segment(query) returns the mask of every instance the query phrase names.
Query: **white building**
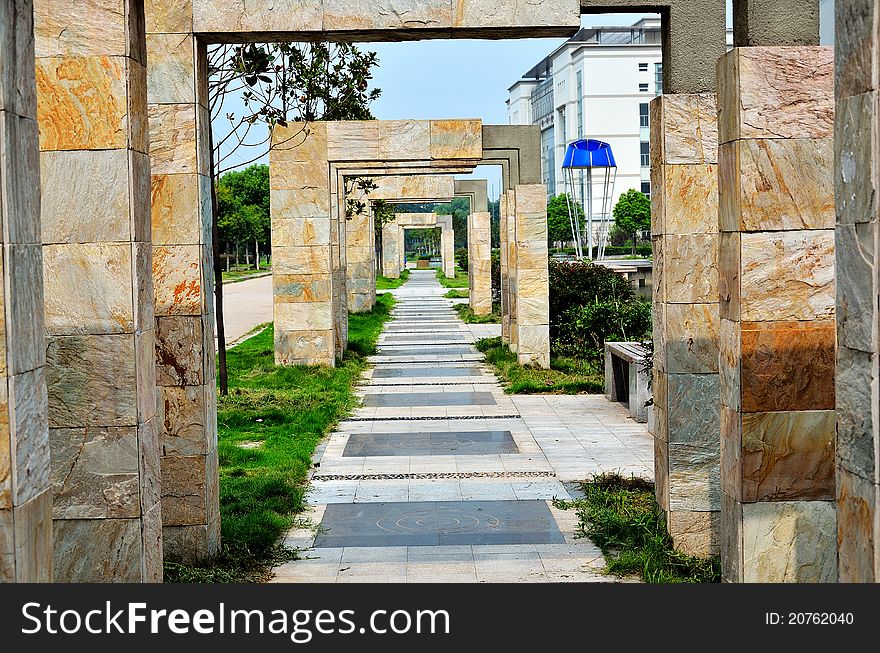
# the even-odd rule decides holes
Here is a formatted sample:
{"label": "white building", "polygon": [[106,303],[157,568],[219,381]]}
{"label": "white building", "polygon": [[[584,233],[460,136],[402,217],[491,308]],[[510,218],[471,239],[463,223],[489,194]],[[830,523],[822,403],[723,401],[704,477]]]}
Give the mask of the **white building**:
{"label": "white building", "polygon": [[510,124],[538,124],[542,131],[542,168],[545,183],[551,196],[565,192],[562,164],[567,145],[575,140],[591,138],[609,142],[615,155],[618,168],[613,203],[625,191],[635,188],[650,195],[649,125],[648,108],[652,99],[662,92],[662,67],[660,18],[644,18],[630,27],[608,27],[584,28],[540,62],[509,88],[508,113]]}

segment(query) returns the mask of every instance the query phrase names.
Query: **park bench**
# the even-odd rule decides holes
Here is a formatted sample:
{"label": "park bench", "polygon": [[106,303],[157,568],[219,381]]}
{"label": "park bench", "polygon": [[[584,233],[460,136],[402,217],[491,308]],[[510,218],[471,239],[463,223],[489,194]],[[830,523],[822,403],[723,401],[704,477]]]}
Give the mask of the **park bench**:
{"label": "park bench", "polygon": [[648,375],[643,371],[648,352],[641,344],[635,343],[605,342],[605,394],[609,400],[627,405],[631,415],[636,422],[644,423],[648,422],[648,409],[646,405],[651,397],[648,385]]}

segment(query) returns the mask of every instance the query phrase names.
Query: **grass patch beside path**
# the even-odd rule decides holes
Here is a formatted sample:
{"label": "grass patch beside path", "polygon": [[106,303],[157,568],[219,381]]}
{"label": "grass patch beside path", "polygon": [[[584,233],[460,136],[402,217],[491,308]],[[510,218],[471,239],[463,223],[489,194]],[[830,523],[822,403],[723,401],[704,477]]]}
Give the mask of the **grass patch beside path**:
{"label": "grass patch beside path", "polygon": [[375,350],[378,336],[394,302],[390,294],[379,295],[373,312],[349,315],[349,351],[336,368],[295,366],[283,367],[274,365],[273,330],[269,328],[228,351],[229,396],[218,398],[218,447],[220,472],[221,554],[199,565],[184,565],[166,562],[165,582],[257,582],[267,579],[274,564],[296,558],[296,551],[280,545],[280,539],[293,523],[294,515],[303,510],[304,485],[316,443],[358,404],[352,388],[367,364],[365,357]]}
{"label": "grass patch beside path", "polygon": [[476,348],[485,354],[486,361],[494,366],[496,374],[503,383],[507,394],[599,394],[604,392],[604,373],[585,361],[573,358],[551,357],[551,369],[547,370],[534,367],[525,367],[519,364],[516,355],[497,337],[478,340],[475,344]]}
{"label": "grass patch beside path", "polygon": [[410,276],[410,270],[407,269],[402,270],[398,279],[393,279],[382,276],[378,276],[376,282],[376,287],[377,291],[382,290],[386,290],[399,288]]}
{"label": "grass patch beside path", "polygon": [[460,289],[451,289],[443,295],[445,298],[454,299],[465,299],[469,298],[469,291]]}
{"label": "grass patch beside path", "polygon": [[457,312],[459,316],[465,323],[478,324],[501,323],[501,315],[493,308],[493,312],[488,315],[483,315],[479,316],[475,315],[469,304],[463,303],[453,305],[453,309]]}
{"label": "grass patch beside path", "polygon": [[265,275],[271,272],[271,268],[263,266],[260,270],[251,269],[249,270],[243,270],[223,271],[222,276],[223,282],[233,282],[242,281],[258,275]]}
{"label": "grass patch beside path", "polygon": [[580,483],[585,498],[572,501],[553,500],[560,509],[576,509],[580,520],[580,535],[588,537],[602,550],[608,562],[608,571],[618,576],[640,575],[643,581],[649,583],[719,583],[721,578],[719,558],[705,559],[691,557],[676,551],[666,530],[663,516],[656,502],[653,483],[640,478],[625,478],[617,474],[596,475],[592,480]]}
{"label": "grass patch beside path", "polygon": [[436,270],[436,275],[438,280],[441,285],[446,288],[468,288],[468,273],[459,269],[456,265],[455,273],[455,277],[451,279],[446,278],[442,268]]}

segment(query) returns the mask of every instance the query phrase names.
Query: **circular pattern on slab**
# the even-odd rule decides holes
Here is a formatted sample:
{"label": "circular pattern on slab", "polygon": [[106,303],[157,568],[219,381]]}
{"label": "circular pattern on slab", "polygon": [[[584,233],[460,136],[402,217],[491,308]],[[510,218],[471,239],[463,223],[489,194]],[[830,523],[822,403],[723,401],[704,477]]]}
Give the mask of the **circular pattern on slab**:
{"label": "circular pattern on slab", "polygon": [[420,533],[459,533],[472,532],[496,529],[501,523],[500,519],[489,514],[479,515],[461,510],[448,510],[441,513],[435,510],[418,510],[398,515],[384,517],[376,522],[380,529],[391,532]]}

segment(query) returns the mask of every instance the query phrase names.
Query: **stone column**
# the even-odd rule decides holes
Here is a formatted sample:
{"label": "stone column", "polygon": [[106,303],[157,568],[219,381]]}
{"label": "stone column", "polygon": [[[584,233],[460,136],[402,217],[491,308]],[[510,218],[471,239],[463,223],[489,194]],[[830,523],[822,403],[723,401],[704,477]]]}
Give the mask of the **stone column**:
{"label": "stone column", "polygon": [[757,47],[734,49],[718,62],[720,234],[719,256],[722,531],[722,561],[725,580],[736,582],[833,582],[837,575],[834,457],[835,453],[835,385],[834,199],[832,178],[834,63],[831,49],[816,47]]}
{"label": "stone column", "polygon": [[517,354],[518,362],[523,365],[535,365],[547,369],[550,365],[548,244],[547,223],[547,191],[543,184],[516,185],[514,193],[514,210],[508,220],[508,229],[513,226],[509,244],[508,264],[511,280],[510,284],[511,300],[511,343]]}
{"label": "stone column", "polygon": [[880,264],[877,242],[880,235],[880,104],[880,7],[877,0],[852,0],[836,5],[836,23],[837,96],[835,133],[836,261],[837,372],[836,376],[838,561],[840,582],[878,582],[880,578],[880,466],[877,453],[880,449],[880,424],[877,417],[880,343],[877,336],[880,313],[878,306],[877,274]]}
{"label": "stone column", "polygon": [[211,220],[211,199],[206,57],[205,45],[193,38],[191,17],[151,2],[147,5],[146,44],[148,61],[147,98],[149,105],[152,221],[152,273],[155,301],[157,379],[164,411],[162,434],[162,491],[164,547],[167,557],[188,562],[216,554],[220,545],[216,407],[214,283]]}
{"label": "stone column", "polygon": [[659,97],[651,103],[652,202],[652,236],[654,252],[653,310],[655,359],[653,373],[656,494],[676,549],[703,558],[719,553],[720,505],[720,432],[718,363],[718,247],[717,118],[715,93],[697,94],[670,94]]}
{"label": "stone column", "polygon": [[511,191],[505,190],[501,193],[499,200],[500,234],[500,269],[502,332],[502,342],[512,347],[511,336],[511,317],[510,294],[509,263],[508,259],[510,251],[509,242],[510,238],[509,231],[509,210]]}
{"label": "stone column", "polygon": [[0,3],[0,173],[0,282],[0,582],[50,582],[52,578],[52,507],[45,365],[45,334],[43,316],[43,276],[40,231],[40,170],[34,68],[33,2],[5,0]]}
{"label": "stone column", "polygon": [[327,132],[325,123],[314,123],[308,126],[308,133],[302,132],[302,125],[276,129],[273,138],[276,142],[289,144],[270,150],[270,191],[273,243],[274,321],[276,365],[335,365],[337,335],[334,329],[338,307],[333,298],[333,284],[338,282],[339,256],[335,263],[331,258],[331,241],[337,250],[340,239],[338,222],[334,227],[331,215],[331,196],[327,168],[314,162],[327,162]]}
{"label": "stone column", "polygon": [[452,224],[452,215],[449,216],[438,216],[437,223],[441,228],[441,247],[442,261],[444,276],[448,279],[454,279],[456,264],[454,253],[454,232]]}
{"label": "stone column", "polygon": [[162,581],[162,509],[160,505],[160,419],[157,408],[150,213],[149,208],[150,161],[146,110],[146,57],[142,0],[127,0],[113,8],[102,2],[62,3],[38,0],[35,7],[37,111],[40,129],[41,205],[49,428],[53,482],[54,578],[59,581]]}
{"label": "stone column", "polygon": [[392,279],[396,279],[400,277],[400,233],[400,229],[394,221],[384,224],[382,231],[382,266],[383,276]]}
{"label": "stone column", "polygon": [[470,305],[475,315],[489,315],[492,311],[491,268],[491,215],[487,212],[474,212],[469,217],[468,264]]}
{"label": "stone column", "polygon": [[344,221],[346,232],[346,287],[348,310],[354,313],[368,311],[375,305],[376,283],[374,252],[375,242],[373,217],[371,210],[367,209],[360,215],[355,215]]}

